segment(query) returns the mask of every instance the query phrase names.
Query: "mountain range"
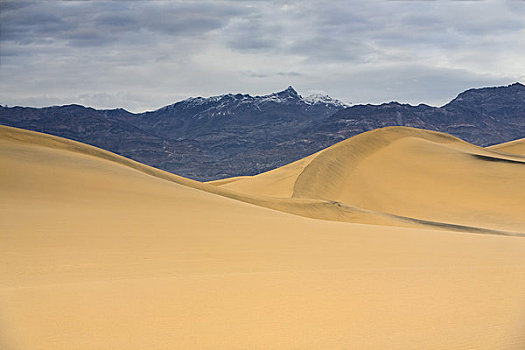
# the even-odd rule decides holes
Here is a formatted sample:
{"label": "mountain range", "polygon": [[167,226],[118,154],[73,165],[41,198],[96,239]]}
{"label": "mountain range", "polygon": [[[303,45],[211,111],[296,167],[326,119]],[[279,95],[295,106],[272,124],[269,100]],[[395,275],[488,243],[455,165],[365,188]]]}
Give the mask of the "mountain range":
{"label": "mountain range", "polygon": [[204,181],[242,175],[252,175],[278,167],[309,155],[354,135],[385,126],[406,126],[445,132],[477,145],[485,146],[525,137],[525,86],[519,83],[506,86],[470,89],[461,93],[449,103],[441,107],[434,107],[422,104],[416,106],[394,102],[377,105],[349,105],[328,96],[318,95],[303,97],[291,87],[279,92],[261,96],[252,96],[244,94],[229,94],[205,98],[201,97],[189,98],[154,111],[134,114],[123,109],[99,110],[78,105],[55,106],[42,108],[0,106],[0,124],[42,132],[90,144],[170,172],[197,180]]}

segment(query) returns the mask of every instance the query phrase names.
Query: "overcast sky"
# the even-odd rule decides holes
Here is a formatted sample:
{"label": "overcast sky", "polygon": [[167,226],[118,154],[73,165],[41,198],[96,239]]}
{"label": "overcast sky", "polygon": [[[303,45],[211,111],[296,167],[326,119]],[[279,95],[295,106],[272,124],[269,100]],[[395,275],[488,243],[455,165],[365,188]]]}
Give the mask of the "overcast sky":
{"label": "overcast sky", "polygon": [[206,96],[239,92],[259,95],[281,90],[291,84],[302,95],[320,91],[349,103],[377,103],[393,101],[442,105],[467,88],[510,84],[517,81],[525,83],[525,1],[308,1],[43,1],[0,1],[0,105],[44,106],[76,103],[99,108],[122,107],[135,112],[154,109],[191,96]]}

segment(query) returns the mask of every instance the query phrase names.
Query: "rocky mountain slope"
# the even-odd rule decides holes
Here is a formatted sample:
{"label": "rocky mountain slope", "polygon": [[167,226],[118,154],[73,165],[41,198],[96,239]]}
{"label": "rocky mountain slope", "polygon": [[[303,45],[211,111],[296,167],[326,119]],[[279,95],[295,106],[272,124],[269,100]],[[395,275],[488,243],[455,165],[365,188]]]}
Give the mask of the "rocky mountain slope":
{"label": "rocky mountain slope", "polygon": [[480,146],[485,146],[525,137],[525,86],[520,83],[516,83],[505,87],[493,87],[467,90],[458,95],[454,100],[439,108],[422,104],[415,106],[395,102],[379,105],[359,105],[340,111],[321,123],[314,122],[309,134],[316,136],[325,147],[332,144],[336,141],[334,137],[344,139],[365,131],[387,126],[407,126],[445,132]]}
{"label": "rocky mountain slope", "polygon": [[360,105],[350,106],[327,96],[301,96],[291,87],[279,92],[263,96],[254,96],[239,94],[190,98],[151,112],[133,114],[122,109],[100,110],[74,105],[39,108],[15,107],[0,107],[0,124],[34,130],[68,138],[97,146],[161,169],[198,180],[209,180],[240,175],[253,175],[294,161],[356,134],[386,126],[408,126],[445,132],[481,146],[504,142],[525,136],[525,86],[519,83],[507,86],[467,90],[443,107],[438,108],[422,104],[417,106],[393,102],[380,105]]}

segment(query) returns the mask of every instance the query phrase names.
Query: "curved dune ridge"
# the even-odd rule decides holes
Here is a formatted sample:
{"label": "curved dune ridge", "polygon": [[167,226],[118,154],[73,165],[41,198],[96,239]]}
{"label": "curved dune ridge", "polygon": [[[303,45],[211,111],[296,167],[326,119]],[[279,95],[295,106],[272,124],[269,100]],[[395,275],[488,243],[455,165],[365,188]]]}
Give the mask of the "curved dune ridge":
{"label": "curved dune ridge", "polygon": [[[365,133],[349,139],[292,164],[260,175],[215,181],[214,185],[243,193],[272,196],[280,198],[320,200],[334,202],[343,207],[357,208],[381,215],[392,215],[391,218],[451,229],[476,231],[495,230],[525,233],[525,157],[515,154],[497,152],[472,145],[454,137],[441,133],[404,127],[389,127]],[[515,150],[523,144],[514,144],[511,150]]]}
{"label": "curved dune ridge", "polygon": [[188,180],[78,142],[8,127],[0,127],[0,349],[193,349],[300,348],[409,349],[521,349],[525,347],[525,237],[457,232],[472,229],[482,233],[523,233],[518,215],[523,191],[523,157],[498,150],[478,148],[446,135],[406,128],[387,128],[363,134],[292,164],[258,176],[223,180],[210,184]]}

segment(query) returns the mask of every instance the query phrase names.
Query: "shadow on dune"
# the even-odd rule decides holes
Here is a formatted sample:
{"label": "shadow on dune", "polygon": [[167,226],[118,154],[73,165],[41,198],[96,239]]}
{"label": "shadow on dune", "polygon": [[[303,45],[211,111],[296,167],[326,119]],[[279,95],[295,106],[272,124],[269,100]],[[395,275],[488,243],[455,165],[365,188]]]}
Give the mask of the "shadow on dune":
{"label": "shadow on dune", "polygon": [[483,155],[476,154],[472,154],[471,156],[477,159],[485,161],[494,162],[503,162],[512,163],[516,164],[525,165],[525,161],[521,161],[503,158],[487,156]]}

